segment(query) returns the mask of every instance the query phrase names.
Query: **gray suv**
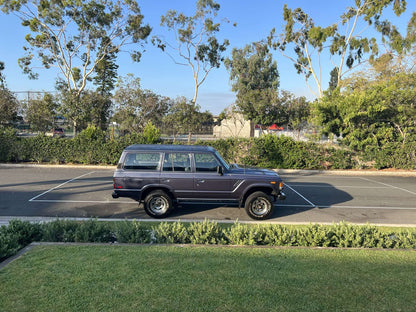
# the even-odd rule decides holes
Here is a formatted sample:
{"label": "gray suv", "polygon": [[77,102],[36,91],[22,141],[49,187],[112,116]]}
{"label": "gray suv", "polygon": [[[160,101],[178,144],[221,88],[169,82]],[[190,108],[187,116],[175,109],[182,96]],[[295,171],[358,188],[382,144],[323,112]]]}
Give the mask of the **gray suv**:
{"label": "gray suv", "polygon": [[171,212],[176,203],[189,201],[208,202],[233,202],[244,208],[250,217],[257,220],[267,219],[273,212],[275,198],[283,200],[287,197],[282,193],[283,183],[277,172],[265,169],[253,169],[241,168],[235,164],[229,165],[213,147],[190,145],[130,145],[123,151],[113,177],[113,198],[128,197],[144,203],[144,209],[149,216],[156,218],[164,218]]}

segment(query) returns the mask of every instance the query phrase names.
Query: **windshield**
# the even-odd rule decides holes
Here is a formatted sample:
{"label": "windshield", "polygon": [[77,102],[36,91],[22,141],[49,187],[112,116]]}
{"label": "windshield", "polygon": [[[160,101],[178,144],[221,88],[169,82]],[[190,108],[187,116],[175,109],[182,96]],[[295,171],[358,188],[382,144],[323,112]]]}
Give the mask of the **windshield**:
{"label": "windshield", "polygon": [[215,151],[215,154],[220,162],[221,162],[221,165],[225,167],[226,170],[229,170],[230,169],[230,165],[224,160],[218,152],[219,151]]}

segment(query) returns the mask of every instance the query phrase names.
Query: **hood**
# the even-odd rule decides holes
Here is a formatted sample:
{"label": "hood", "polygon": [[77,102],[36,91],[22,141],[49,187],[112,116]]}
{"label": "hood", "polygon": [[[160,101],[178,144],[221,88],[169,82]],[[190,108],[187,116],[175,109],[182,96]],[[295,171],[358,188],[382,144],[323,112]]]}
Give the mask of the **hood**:
{"label": "hood", "polygon": [[272,170],[260,168],[245,168],[237,167],[239,168],[234,168],[230,169],[227,173],[232,174],[236,174],[255,175],[263,175],[278,176],[278,174]]}

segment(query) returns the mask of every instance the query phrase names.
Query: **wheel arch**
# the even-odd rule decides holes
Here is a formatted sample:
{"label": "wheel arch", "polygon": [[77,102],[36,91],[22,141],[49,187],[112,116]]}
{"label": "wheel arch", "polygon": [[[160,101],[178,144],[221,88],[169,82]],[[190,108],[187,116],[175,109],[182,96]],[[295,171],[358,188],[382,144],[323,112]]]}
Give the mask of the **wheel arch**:
{"label": "wheel arch", "polygon": [[164,191],[172,200],[176,200],[176,198],[174,194],[168,187],[164,186],[161,186],[153,185],[148,187],[141,192],[141,195],[139,200],[144,200],[147,196],[150,193],[154,191],[159,190]]}
{"label": "wheel arch", "polygon": [[268,186],[255,186],[251,188],[250,188],[244,192],[244,194],[240,200],[239,203],[239,207],[244,207],[246,201],[249,196],[255,192],[256,192],[260,191],[265,193],[270,196],[272,196],[273,188]]}

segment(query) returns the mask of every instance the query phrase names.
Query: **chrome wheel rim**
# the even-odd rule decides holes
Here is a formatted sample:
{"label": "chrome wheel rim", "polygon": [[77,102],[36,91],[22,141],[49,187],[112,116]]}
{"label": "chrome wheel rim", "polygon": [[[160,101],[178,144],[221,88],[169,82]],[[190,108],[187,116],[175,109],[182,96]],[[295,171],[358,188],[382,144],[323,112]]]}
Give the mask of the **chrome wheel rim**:
{"label": "chrome wheel rim", "polygon": [[261,216],[267,214],[270,209],[269,207],[269,203],[266,199],[262,198],[258,198],[253,201],[251,206],[251,210],[254,215]]}
{"label": "chrome wheel rim", "polygon": [[168,201],[164,198],[162,197],[153,197],[149,203],[149,208],[153,213],[157,214],[161,214],[165,213],[168,209],[169,205]]}

